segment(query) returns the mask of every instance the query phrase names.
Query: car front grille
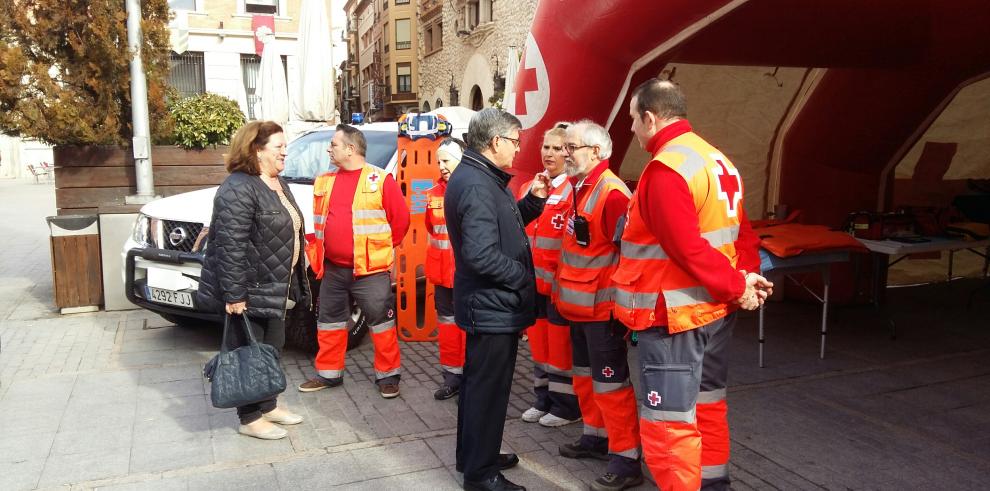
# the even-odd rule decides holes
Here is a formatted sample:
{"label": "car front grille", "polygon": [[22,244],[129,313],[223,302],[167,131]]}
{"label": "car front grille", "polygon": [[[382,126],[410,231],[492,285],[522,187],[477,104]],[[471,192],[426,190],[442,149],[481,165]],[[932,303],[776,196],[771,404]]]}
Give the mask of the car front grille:
{"label": "car front grille", "polygon": [[162,229],[163,244],[159,244],[160,248],[185,252],[192,252],[197,239],[203,228],[203,223],[162,220]]}

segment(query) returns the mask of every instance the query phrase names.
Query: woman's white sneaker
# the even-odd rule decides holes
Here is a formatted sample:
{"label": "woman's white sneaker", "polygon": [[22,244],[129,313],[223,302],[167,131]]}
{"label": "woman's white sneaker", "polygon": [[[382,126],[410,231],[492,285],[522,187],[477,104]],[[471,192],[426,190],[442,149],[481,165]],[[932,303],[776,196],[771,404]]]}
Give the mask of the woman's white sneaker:
{"label": "woman's white sneaker", "polygon": [[545,427],[558,427],[567,425],[576,422],[581,419],[579,418],[572,420],[559,417],[550,413],[547,413],[538,420],[539,424]]}
{"label": "woman's white sneaker", "polygon": [[533,423],[539,421],[544,415],[549,414],[545,411],[542,411],[534,407],[531,407],[522,414],[521,419],[525,422]]}

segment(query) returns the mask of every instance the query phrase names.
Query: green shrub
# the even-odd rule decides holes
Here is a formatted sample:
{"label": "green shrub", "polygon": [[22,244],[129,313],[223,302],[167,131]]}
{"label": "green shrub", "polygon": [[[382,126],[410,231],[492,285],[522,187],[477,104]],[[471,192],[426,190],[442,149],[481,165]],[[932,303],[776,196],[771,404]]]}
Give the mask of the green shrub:
{"label": "green shrub", "polygon": [[216,94],[204,93],[199,95],[169,102],[169,111],[174,122],[173,140],[175,144],[187,149],[202,149],[208,146],[227,145],[235,131],[245,123],[245,118],[236,101]]}

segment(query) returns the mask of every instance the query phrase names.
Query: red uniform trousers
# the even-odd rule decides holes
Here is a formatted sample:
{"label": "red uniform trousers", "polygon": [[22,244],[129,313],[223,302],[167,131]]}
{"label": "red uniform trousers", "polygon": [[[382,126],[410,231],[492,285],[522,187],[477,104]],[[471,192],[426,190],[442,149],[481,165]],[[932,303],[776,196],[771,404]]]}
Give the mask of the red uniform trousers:
{"label": "red uniform trousers", "polygon": [[[579,400],[584,426],[585,437],[608,438],[609,453],[614,455],[608,471],[623,475],[630,474],[625,469],[617,472],[612,467],[617,462],[614,456],[637,460],[640,456],[640,444],[636,397],[630,381],[624,328],[620,325],[616,326],[612,321],[570,322],[573,351],[574,388]],[[634,472],[640,471],[636,462]]]}
{"label": "red uniform trousers", "polygon": [[569,323],[558,314],[548,296],[537,295],[537,319],[535,324],[526,330],[534,363],[534,392],[537,397],[533,407],[541,411],[547,412],[564,419],[575,420],[582,416],[572,380],[572,349]]}
{"label": "red uniform trousers", "polygon": [[463,370],[465,353],[466,333],[455,324],[452,292],[451,288],[435,285],[434,293],[435,303],[438,316],[438,330],[439,358],[445,386],[456,388],[460,386]]}
{"label": "red uniform trousers", "polygon": [[665,325],[637,332],[642,379],[640,428],[646,462],[659,488],[665,491],[692,491],[700,489],[727,490],[731,488],[727,467],[730,450],[729,429],[727,419],[726,391],[728,370],[727,352],[737,314],[731,313],[726,317],[692,330],[669,334]]}
{"label": "red uniform trousers", "polygon": [[400,376],[400,351],[395,324],[395,302],[388,271],[354,278],[353,269],[337,266],[325,261],[325,269],[320,288],[319,309],[317,322],[319,349],[314,361],[318,376],[325,380],[339,379],[343,374],[347,344],[352,298],[362,310],[374,343],[374,367],[377,383],[398,383]]}

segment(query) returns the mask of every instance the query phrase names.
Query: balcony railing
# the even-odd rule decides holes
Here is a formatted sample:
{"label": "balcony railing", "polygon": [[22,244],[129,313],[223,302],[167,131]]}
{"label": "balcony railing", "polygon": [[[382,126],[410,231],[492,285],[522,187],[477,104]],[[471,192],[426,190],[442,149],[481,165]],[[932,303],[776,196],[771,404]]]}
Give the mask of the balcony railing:
{"label": "balcony railing", "polygon": [[396,50],[403,50],[410,49],[411,47],[411,41],[402,41],[400,42],[396,42]]}

